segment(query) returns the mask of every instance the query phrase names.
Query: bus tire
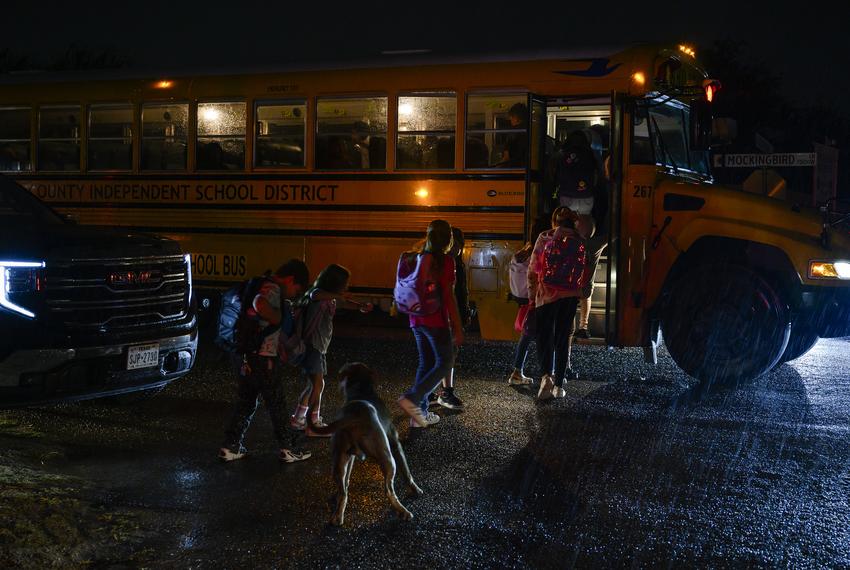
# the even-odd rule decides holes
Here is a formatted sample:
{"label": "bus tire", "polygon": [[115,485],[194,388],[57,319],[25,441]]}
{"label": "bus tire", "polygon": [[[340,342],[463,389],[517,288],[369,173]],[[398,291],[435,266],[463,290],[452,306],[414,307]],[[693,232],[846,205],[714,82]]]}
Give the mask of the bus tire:
{"label": "bus tire", "polygon": [[798,359],[807,353],[813,348],[820,338],[816,331],[804,325],[798,326],[794,324],[791,329],[791,333],[788,344],[779,361],[778,365]]}
{"label": "bus tire", "polygon": [[760,275],[746,266],[725,263],[697,266],[674,282],[669,290],[662,310],[661,321],[664,341],[673,360],[688,374],[707,384],[721,384],[752,380],[764,374],[776,365],[786,348],[791,327],[789,310],[776,290]]}

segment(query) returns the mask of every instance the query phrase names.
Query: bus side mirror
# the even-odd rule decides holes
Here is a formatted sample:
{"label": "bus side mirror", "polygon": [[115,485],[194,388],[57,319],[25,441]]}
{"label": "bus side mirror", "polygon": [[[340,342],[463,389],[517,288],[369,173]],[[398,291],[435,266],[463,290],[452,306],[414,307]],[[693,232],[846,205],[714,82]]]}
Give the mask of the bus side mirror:
{"label": "bus side mirror", "polygon": [[710,149],[712,134],[712,120],[713,120],[711,103],[703,99],[695,99],[691,101],[690,110],[689,141],[691,151],[706,151]]}

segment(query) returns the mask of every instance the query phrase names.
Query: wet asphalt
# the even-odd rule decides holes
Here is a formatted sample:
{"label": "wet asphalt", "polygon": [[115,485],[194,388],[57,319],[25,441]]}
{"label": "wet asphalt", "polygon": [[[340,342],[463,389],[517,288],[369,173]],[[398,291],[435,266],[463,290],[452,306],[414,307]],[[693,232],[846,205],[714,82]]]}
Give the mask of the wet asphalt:
{"label": "wet asphalt", "polygon": [[[365,361],[377,371],[380,393],[394,410],[412,472],[426,495],[412,499],[399,483],[400,499],[415,516],[411,522],[400,521],[388,508],[378,467],[369,462],[355,464],[344,527],[329,527],[331,483],[328,440],[312,439],[306,443],[315,455],[308,462],[280,464],[268,419],[261,407],[248,434],[249,458],[225,465],[215,459],[233,392],[233,379],[213,348],[205,347],[193,372],[151,400],[121,406],[104,401],[0,412],[0,565],[5,567],[170,568],[397,568],[776,567],[850,567],[850,340],[822,340],[811,353],[747,385],[703,389],[678,370],[662,349],[658,366],[643,365],[640,350],[578,346],[573,359],[581,378],[567,386],[567,398],[538,405],[531,390],[506,385],[513,345],[471,339],[458,356],[457,393],[468,403],[466,412],[446,412],[438,425],[411,433],[394,401],[413,378],[417,355],[409,331],[353,326],[341,327],[329,351],[330,371],[347,361]],[[323,415],[331,419],[342,403],[333,377],[326,388]],[[303,381],[287,370],[287,403],[292,405]]]}

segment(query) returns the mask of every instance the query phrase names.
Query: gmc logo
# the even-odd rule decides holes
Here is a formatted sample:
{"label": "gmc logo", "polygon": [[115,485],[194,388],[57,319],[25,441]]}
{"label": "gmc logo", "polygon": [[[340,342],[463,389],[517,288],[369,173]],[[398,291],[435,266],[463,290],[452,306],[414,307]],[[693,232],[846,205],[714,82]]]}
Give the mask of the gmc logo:
{"label": "gmc logo", "polygon": [[107,283],[113,287],[123,287],[137,285],[147,285],[156,284],[161,281],[161,277],[158,272],[148,271],[129,271],[125,272],[114,272],[109,274],[107,278]]}

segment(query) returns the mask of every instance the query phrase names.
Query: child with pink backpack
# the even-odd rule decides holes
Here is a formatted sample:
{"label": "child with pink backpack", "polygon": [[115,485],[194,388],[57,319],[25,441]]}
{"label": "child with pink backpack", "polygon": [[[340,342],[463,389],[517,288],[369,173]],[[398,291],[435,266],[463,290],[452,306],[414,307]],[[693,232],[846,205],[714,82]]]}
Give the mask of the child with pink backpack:
{"label": "child with pink backpack", "polygon": [[541,233],[536,242],[530,260],[528,274],[529,299],[534,299],[538,353],[543,374],[538,393],[538,399],[560,398],[565,396],[564,381],[578,379],[570,366],[571,346],[575,317],[579,298],[586,279],[587,255],[585,239],[592,233],[592,224],[568,208],[559,206],[552,214],[552,225],[554,229]]}
{"label": "child with pink backpack", "polygon": [[403,254],[399,261],[394,297],[398,311],[409,314],[409,322],[415,338],[419,355],[419,362],[413,386],[399,398],[398,402],[403,411],[409,415],[411,427],[427,427],[439,421],[439,415],[428,411],[428,396],[451,371],[454,361],[453,345],[461,345],[464,339],[461,320],[454,291],[455,281],[455,260],[448,254],[453,244],[452,227],[444,220],[434,220],[428,226],[425,243],[420,252]]}

